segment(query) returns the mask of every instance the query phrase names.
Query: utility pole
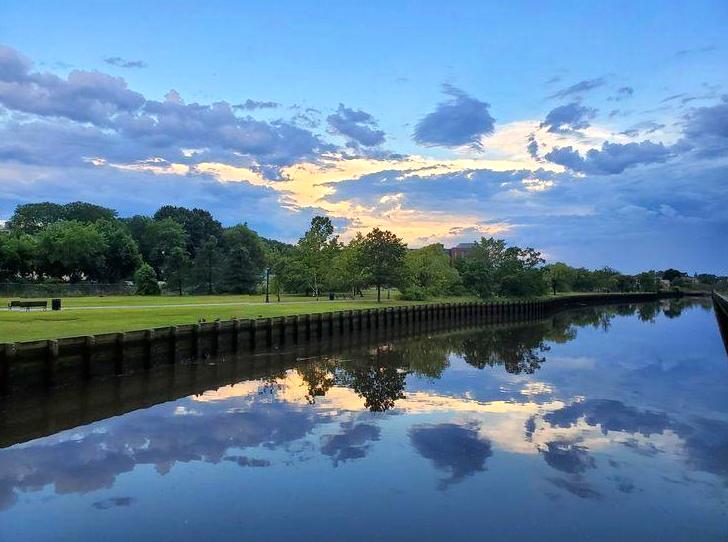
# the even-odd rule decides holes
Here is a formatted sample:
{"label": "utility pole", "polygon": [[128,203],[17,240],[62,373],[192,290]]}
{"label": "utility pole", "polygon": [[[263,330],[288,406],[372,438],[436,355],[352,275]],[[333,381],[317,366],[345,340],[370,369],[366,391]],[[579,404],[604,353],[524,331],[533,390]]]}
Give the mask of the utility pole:
{"label": "utility pole", "polygon": [[269,297],[269,287],[270,271],[270,267],[266,268],[266,290],[265,303],[269,303],[270,302]]}

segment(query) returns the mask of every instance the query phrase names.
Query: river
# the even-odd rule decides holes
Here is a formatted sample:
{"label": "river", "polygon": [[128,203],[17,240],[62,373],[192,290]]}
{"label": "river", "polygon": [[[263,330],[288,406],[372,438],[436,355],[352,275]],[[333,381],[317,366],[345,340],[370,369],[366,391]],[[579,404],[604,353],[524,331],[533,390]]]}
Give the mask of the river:
{"label": "river", "polygon": [[[203,393],[146,407],[27,441],[10,433],[2,436],[10,445],[0,450],[0,540],[198,541],[203,540],[421,541],[438,540],[718,540],[728,536],[728,364],[711,305],[704,301],[673,300],[656,303],[588,308],[565,312],[536,323],[474,328],[364,345],[341,352],[307,358],[263,373],[263,377],[209,389]],[[63,412],[52,414],[63,428]]]}

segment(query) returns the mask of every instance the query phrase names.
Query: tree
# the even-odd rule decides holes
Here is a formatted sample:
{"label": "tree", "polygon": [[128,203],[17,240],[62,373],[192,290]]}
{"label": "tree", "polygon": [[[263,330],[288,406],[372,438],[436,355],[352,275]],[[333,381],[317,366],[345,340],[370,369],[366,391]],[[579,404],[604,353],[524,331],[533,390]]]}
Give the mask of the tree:
{"label": "tree", "polygon": [[638,287],[641,291],[648,292],[655,292],[659,290],[659,282],[655,271],[649,271],[647,272],[643,272],[638,274],[636,278]]}
{"label": "tree", "polygon": [[12,233],[14,234],[0,235],[0,278],[5,279],[13,277],[25,277],[31,275],[35,268],[38,248],[36,239],[30,235],[19,233]]}
{"label": "tree", "polygon": [[14,231],[33,235],[39,232],[51,224],[59,221],[63,219],[65,215],[63,206],[55,203],[47,202],[18,205],[8,224],[9,228]]}
{"label": "tree", "polygon": [[436,296],[449,293],[460,280],[459,272],[450,265],[449,257],[445,252],[442,244],[433,244],[422,248],[408,251],[405,260],[408,285],[404,294],[415,299],[424,299],[430,296]]}
{"label": "tree", "polygon": [[105,280],[112,282],[131,277],[136,269],[142,264],[142,258],[137,243],[126,229],[122,223],[116,220],[104,220],[97,221],[96,227],[104,239],[106,246],[105,255],[105,268],[103,274]]}
{"label": "tree", "polygon": [[572,291],[576,282],[577,276],[577,270],[564,263],[556,262],[556,263],[548,265],[544,267],[554,295],[556,295],[559,291],[564,292]]}
{"label": "tree", "polygon": [[83,278],[97,279],[103,275],[106,266],[105,255],[108,247],[103,236],[94,224],[85,224],[75,221],[59,221],[48,226],[37,235],[38,244],[39,268],[46,275],[59,278],[69,277],[73,281],[77,281]]}
{"label": "tree", "polygon": [[221,258],[221,252],[218,240],[215,236],[210,236],[207,241],[200,246],[197,252],[194,262],[198,277],[206,284],[206,291],[208,295],[212,294],[215,289],[215,284],[218,268],[218,264]]}
{"label": "tree", "polygon": [[108,221],[114,221],[117,217],[117,213],[115,210],[85,202],[77,201],[63,205],[63,219],[77,221],[83,223],[94,223],[101,220]]}
{"label": "tree", "polygon": [[226,291],[236,293],[252,293],[259,282],[265,267],[266,261],[265,247],[257,234],[245,225],[238,225],[224,231],[225,258],[224,273],[224,286]]}
{"label": "tree", "polygon": [[183,294],[183,289],[189,278],[191,263],[189,256],[185,249],[181,247],[174,247],[169,253],[165,255],[165,259],[163,269],[163,275],[168,284],[172,286],[177,291],[180,296]]}
{"label": "tree", "polygon": [[682,277],[686,275],[686,274],[676,269],[671,268],[662,272],[661,277],[663,279],[671,282]]}
{"label": "tree", "polygon": [[211,236],[221,240],[223,236],[223,228],[220,222],[216,220],[208,211],[202,209],[194,208],[190,210],[184,207],[177,207],[168,205],[160,208],[153,216],[154,220],[158,220],[172,219],[181,225],[186,233],[187,251],[192,258],[196,257],[198,250],[208,241]]}
{"label": "tree", "polygon": [[159,295],[161,293],[154,269],[144,262],[134,274],[134,282],[137,295]]}
{"label": "tree", "polygon": [[340,249],[338,237],[334,235],[334,227],[329,217],[317,216],[312,219],[310,228],[299,241],[296,248],[293,264],[296,272],[302,279],[308,288],[318,300],[320,291],[329,275],[335,257]]}
{"label": "tree", "polygon": [[182,226],[177,222],[171,219],[149,221],[144,232],[144,242],[146,253],[143,252],[145,260],[154,268],[158,275],[160,274],[167,254],[169,254],[176,248],[186,248],[186,235]]}
{"label": "tree", "polygon": [[367,270],[363,264],[362,248],[364,239],[360,232],[353,239],[339,251],[333,262],[328,283],[334,290],[350,292],[352,296],[361,295],[362,289],[365,288],[370,278]]}
{"label": "tree", "polygon": [[377,289],[377,302],[381,301],[381,287],[397,285],[403,277],[404,266],[407,249],[406,244],[392,232],[375,228],[365,236],[361,243],[360,251],[361,265],[366,272]]}

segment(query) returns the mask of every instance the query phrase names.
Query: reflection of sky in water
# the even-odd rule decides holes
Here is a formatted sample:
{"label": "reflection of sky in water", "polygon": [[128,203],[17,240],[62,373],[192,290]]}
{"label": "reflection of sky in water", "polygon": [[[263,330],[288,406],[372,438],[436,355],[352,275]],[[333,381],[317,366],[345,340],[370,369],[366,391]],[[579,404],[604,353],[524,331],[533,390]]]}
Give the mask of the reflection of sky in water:
{"label": "reflection of sky in water", "polygon": [[339,359],[321,359],[264,381],[244,382],[0,450],[0,540],[90,540],[102,533],[105,540],[281,539],[285,536],[322,540],[363,539],[419,540],[442,539],[612,539],[709,540],[728,533],[728,366],[712,313],[696,305],[677,312],[678,305],[654,315],[654,307],[642,307],[639,313],[588,310],[573,316],[560,315],[551,324],[465,332],[404,341]]}

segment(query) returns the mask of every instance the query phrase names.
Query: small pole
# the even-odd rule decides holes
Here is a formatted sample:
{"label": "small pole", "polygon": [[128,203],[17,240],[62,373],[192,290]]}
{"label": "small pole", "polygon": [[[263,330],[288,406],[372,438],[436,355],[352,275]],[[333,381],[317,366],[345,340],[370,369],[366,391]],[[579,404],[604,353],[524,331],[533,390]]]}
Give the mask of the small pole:
{"label": "small pole", "polygon": [[270,267],[266,268],[266,290],[265,303],[270,303],[269,295],[269,291],[270,271]]}

